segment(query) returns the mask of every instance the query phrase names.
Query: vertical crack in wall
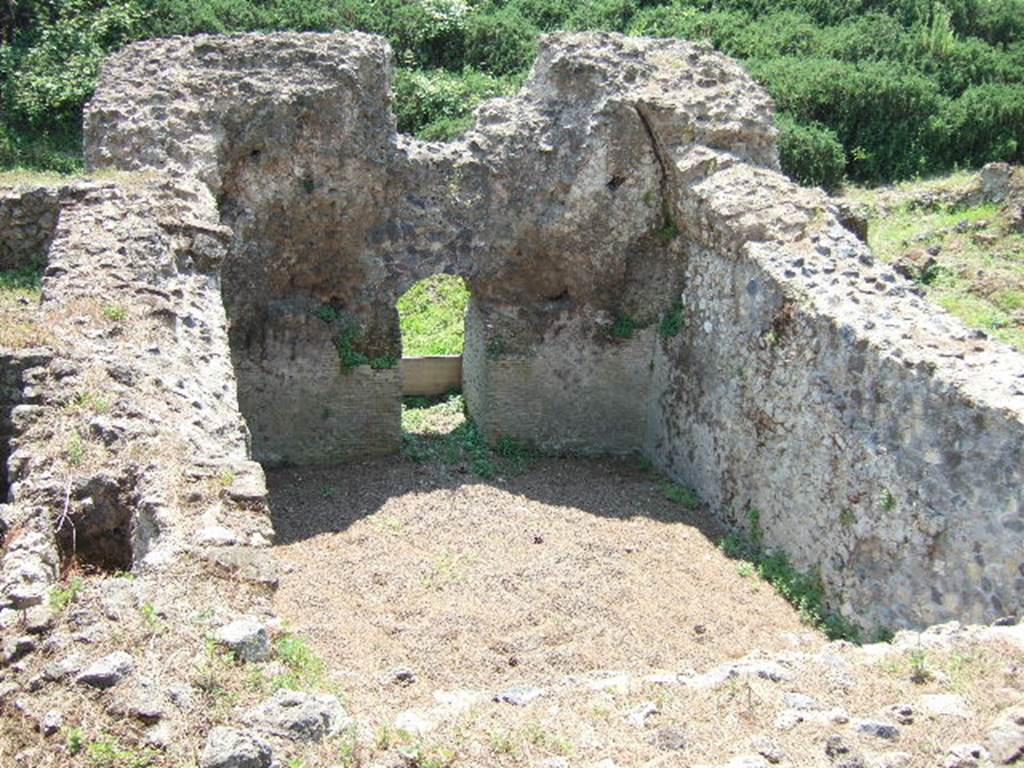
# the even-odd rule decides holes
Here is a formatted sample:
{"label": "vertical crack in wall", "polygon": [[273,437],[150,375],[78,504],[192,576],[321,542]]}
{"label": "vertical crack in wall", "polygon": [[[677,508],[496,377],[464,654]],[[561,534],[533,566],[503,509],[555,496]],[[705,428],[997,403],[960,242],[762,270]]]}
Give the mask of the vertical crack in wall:
{"label": "vertical crack in wall", "polygon": [[662,227],[666,230],[674,230],[676,225],[672,202],[673,198],[669,170],[672,164],[652,127],[649,115],[645,113],[646,107],[638,102],[633,105],[636,113],[647,136],[650,147],[659,169],[660,179],[660,196],[662,216]]}

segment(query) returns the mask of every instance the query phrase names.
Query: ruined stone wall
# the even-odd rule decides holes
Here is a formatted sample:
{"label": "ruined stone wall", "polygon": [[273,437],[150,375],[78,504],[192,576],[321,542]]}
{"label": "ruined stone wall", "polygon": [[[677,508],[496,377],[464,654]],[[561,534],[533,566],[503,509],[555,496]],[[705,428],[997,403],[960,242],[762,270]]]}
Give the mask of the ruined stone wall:
{"label": "ruined stone wall", "polygon": [[27,268],[40,269],[45,265],[48,251],[53,238],[62,206],[82,198],[90,190],[103,186],[103,182],[84,180],[55,184],[33,181],[0,188],[0,271],[14,270]]}
{"label": "ruined stone wall", "polygon": [[0,271],[39,266],[45,262],[45,255],[51,241],[59,210],[62,195],[61,188],[48,185],[33,185],[27,188],[13,188],[0,190]]}
{"label": "ruined stone wall", "polygon": [[16,433],[13,415],[15,408],[26,403],[26,398],[24,390],[26,385],[25,376],[26,371],[44,365],[50,359],[45,350],[0,350],[0,505],[6,501],[9,487],[7,463],[9,458]]}
{"label": "ruined stone wall", "polygon": [[[695,240],[684,297],[688,332],[662,349],[653,392],[649,454],[680,481],[690,484],[735,522],[749,527],[749,510],[756,510],[767,545],[786,550],[802,567],[818,567],[846,613],[871,626],[893,627],[957,617],[978,622],[1019,610],[1022,593],[1020,531],[1024,525],[1024,499],[1021,482],[1022,369],[1020,357],[968,330],[912,293],[909,286],[830,216],[824,198],[762,171],[737,165],[719,170],[692,187],[692,199],[678,211]],[[756,195],[763,201],[758,223],[736,221],[736,202]]]}
{"label": "ruined stone wall", "polygon": [[204,189],[160,179],[127,188],[112,184],[94,185],[62,208],[49,251],[40,316],[52,331],[55,346],[24,371],[21,402],[11,409],[12,452],[7,463],[10,485],[7,505],[0,506],[6,534],[0,564],[0,607],[24,608],[44,601],[61,561],[75,560],[86,569],[165,568],[193,547],[203,526],[234,527],[249,534],[235,543],[269,543],[269,522],[263,507],[262,469],[247,457],[247,431],[239,415],[217,271],[226,248],[227,232],[217,223],[212,201]]}
{"label": "ruined stone wall", "polygon": [[616,452],[641,449],[677,480],[695,487],[724,518],[744,527],[756,520],[768,546],[783,548],[802,566],[819,567],[835,602],[868,627],[919,624],[950,618],[989,619],[1024,609],[1024,575],[1021,550],[1024,417],[1024,362],[1018,354],[969,332],[938,308],[927,305],[840,226],[824,194],[795,186],[779,174],[769,100],[737,65],[699,45],[607,35],[567,34],[545,38],[534,71],[519,95],[482,104],[473,129],[457,142],[436,145],[396,135],[390,109],[389,50],[369,35],[284,35],[160,40],[131,46],[107,63],[85,123],[89,164],[167,172],[201,180],[217,202],[219,219],[232,232],[222,273],[239,402],[254,435],[254,455],[266,461],[324,462],[396,448],[401,384],[390,363],[401,353],[394,302],[416,280],[439,271],[463,276],[473,293],[463,371],[469,410],[490,438],[510,435],[556,451]]}
{"label": "ruined stone wall", "polygon": [[589,326],[578,320],[553,327],[536,349],[526,354],[508,354],[492,347],[489,352],[479,322],[472,312],[467,319],[463,387],[468,409],[485,434],[509,437],[556,452],[581,453],[634,453],[643,450],[646,430],[646,393],[649,389],[654,329],[648,327],[628,339],[603,339],[595,345],[593,335],[606,336],[609,328]]}

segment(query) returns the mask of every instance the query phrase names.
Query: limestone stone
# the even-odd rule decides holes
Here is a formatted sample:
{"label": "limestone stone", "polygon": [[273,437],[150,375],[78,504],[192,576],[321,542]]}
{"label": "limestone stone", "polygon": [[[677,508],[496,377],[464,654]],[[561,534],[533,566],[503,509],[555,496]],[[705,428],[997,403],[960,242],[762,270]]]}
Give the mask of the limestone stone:
{"label": "limestone stone", "polygon": [[252,733],[222,726],[218,726],[212,729],[207,738],[200,760],[200,768],[269,768],[272,761],[272,749],[270,745]]}
{"label": "limestone stone", "polygon": [[990,755],[992,760],[998,765],[1008,765],[1013,764],[1024,756],[1024,706],[1015,706],[1007,709],[1000,713],[991,725],[985,737],[984,746]]}
{"label": "limestone stone", "polygon": [[347,715],[336,697],[328,694],[312,694],[296,691],[282,690],[249,712],[247,717],[256,730],[267,735],[299,741],[319,741],[338,732],[348,721]]}
{"label": "limestone stone", "polygon": [[269,635],[265,627],[256,619],[249,617],[245,617],[236,620],[217,629],[214,634],[215,640],[230,650],[238,660],[249,662],[257,662],[266,660],[270,655],[270,644]]}
{"label": "limestone stone", "polygon": [[103,689],[113,687],[131,673],[134,667],[134,658],[125,651],[116,651],[98,659],[84,668],[75,678],[78,683],[92,687]]}

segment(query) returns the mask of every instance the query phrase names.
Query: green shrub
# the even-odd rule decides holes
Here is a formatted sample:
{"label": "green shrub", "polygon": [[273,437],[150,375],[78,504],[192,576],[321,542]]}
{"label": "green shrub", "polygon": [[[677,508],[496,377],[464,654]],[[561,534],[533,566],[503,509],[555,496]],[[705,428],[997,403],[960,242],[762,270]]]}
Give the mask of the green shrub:
{"label": "green shrub", "polygon": [[802,184],[833,189],[842,181],[846,160],[842,145],[833,131],[816,123],[803,125],[781,115],[778,121],[779,132],[778,145],[782,170],[793,179]]}
{"label": "green shrub", "polygon": [[847,151],[847,174],[858,180],[888,180],[916,175],[930,164],[929,126],[944,102],[934,81],[910,70],[901,70],[886,62],[850,63],[827,59],[810,60],[789,57],[750,63],[752,73],[766,85],[780,111],[805,125],[818,123],[832,130]]}
{"label": "green shrub", "polygon": [[466,64],[495,75],[508,75],[529,69],[536,55],[539,32],[538,28],[512,8],[506,8],[492,13],[475,15],[468,23],[466,37]]}
{"label": "green shrub", "polygon": [[1024,84],[1010,84],[995,83],[968,88],[958,99],[949,102],[939,120],[937,133],[945,142],[943,157],[947,165],[959,164],[978,165],[995,160],[1024,162]]}
{"label": "green shrub", "polygon": [[578,30],[594,30],[624,32],[629,29],[631,21],[639,9],[640,3],[636,0],[588,0],[590,1],[576,3],[574,9],[565,24],[567,28]]}
{"label": "green shrub", "polygon": [[72,126],[79,119],[81,108],[95,86],[99,66],[106,54],[142,34],[143,11],[135,0],[119,0],[99,4],[88,0],[65,0],[52,6],[39,5],[35,20],[37,26],[31,33],[32,45],[22,47],[10,47],[5,52],[5,101],[8,112],[7,117],[31,127]]}
{"label": "green shrub", "polygon": [[516,86],[512,80],[493,76],[467,68],[462,73],[454,73],[443,70],[420,70],[398,69],[395,74],[395,105],[398,128],[401,132],[416,134],[425,139],[450,138],[453,130],[462,130],[469,125],[472,109],[482,100],[510,92]]}
{"label": "green shrub", "polygon": [[[781,111],[803,129],[786,128],[781,149],[790,173],[814,183],[828,183],[836,156],[833,138],[842,144],[848,177],[860,181],[887,181],[999,157],[1015,157],[1020,141],[1010,122],[1018,115],[1017,89],[1024,80],[1024,0],[596,0],[582,4],[567,0],[60,0],[20,0],[0,7],[0,166],[69,172],[81,170],[81,109],[93,90],[102,58],[133,40],[176,34],[241,32],[251,30],[361,30],[384,35],[392,44],[397,65],[395,110],[402,130],[433,140],[448,140],[470,126],[470,113],[481,99],[514,91],[532,62],[540,30],[599,29],[708,41],[724,52],[745,60],[755,77],[769,88]],[[966,157],[955,149],[967,145]]]}
{"label": "green shrub", "polygon": [[415,67],[460,69],[464,64],[467,20],[470,5],[464,0],[419,0],[412,2],[390,0],[389,11],[388,36],[402,65]]}
{"label": "green shrub", "polygon": [[844,20],[835,26],[824,28],[820,35],[820,56],[848,61],[883,60],[901,60],[910,44],[908,31],[895,19],[886,13],[874,12]]}
{"label": "green shrub", "polygon": [[[564,26],[570,15],[575,4],[572,0],[508,0],[507,5],[515,8],[524,18],[528,19],[542,30],[555,30]],[[493,5],[506,5],[505,0],[496,0]]]}

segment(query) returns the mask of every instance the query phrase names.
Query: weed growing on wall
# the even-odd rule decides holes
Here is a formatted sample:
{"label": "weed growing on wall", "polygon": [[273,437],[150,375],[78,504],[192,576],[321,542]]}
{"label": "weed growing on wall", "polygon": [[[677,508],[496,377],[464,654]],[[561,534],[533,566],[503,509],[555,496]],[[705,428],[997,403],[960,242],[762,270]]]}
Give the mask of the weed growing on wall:
{"label": "weed growing on wall", "polygon": [[808,623],[824,632],[831,639],[842,639],[854,642],[861,642],[861,629],[827,607],[824,586],[819,573],[815,571],[801,571],[794,566],[784,552],[768,550],[763,545],[763,535],[760,525],[760,512],[752,507],[748,512],[749,531],[746,535],[736,532],[730,533],[720,541],[719,546],[728,557],[741,560],[750,564],[754,572],[773,586],[780,595],[797,608],[802,618]]}
{"label": "weed growing on wall", "polygon": [[625,340],[631,338],[639,327],[635,319],[628,315],[617,316],[609,330],[609,335],[615,339]]}
{"label": "weed growing on wall", "polygon": [[340,309],[330,304],[324,304],[313,311],[313,315],[328,325],[338,329],[333,341],[343,371],[349,371],[359,366],[367,365],[376,370],[384,370],[396,367],[400,359],[395,355],[369,356],[359,349],[361,334],[359,327],[354,321],[347,320]]}
{"label": "weed growing on wall", "polygon": [[685,320],[683,312],[683,304],[681,299],[677,299],[672,305],[664,314],[659,325],[659,335],[663,338],[667,339],[677,336],[685,326]]}

